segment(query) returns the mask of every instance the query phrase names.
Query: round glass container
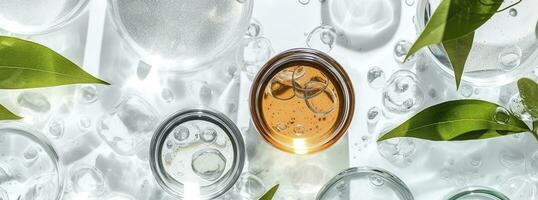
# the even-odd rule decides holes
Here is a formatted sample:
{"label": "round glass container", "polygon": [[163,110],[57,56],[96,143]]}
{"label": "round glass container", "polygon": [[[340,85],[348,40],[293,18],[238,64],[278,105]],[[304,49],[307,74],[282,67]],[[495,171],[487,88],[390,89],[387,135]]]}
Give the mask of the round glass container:
{"label": "round glass container", "polygon": [[[538,41],[535,35],[535,28],[538,15],[534,8],[538,7],[538,1],[524,1],[511,8],[497,13],[481,27],[475,33],[473,47],[465,66],[465,70],[462,79],[475,85],[480,86],[498,86],[510,83],[531,72],[538,64]],[[420,32],[424,29],[425,25],[442,0],[419,0],[417,7],[416,22],[417,30]],[[453,77],[454,74],[447,56],[441,45],[431,45],[426,53],[439,66],[447,73]],[[506,8],[517,1],[505,1],[500,9]]]}
{"label": "round glass container", "polygon": [[64,187],[64,180],[62,168],[58,155],[48,139],[40,133],[34,130],[25,127],[21,124],[9,123],[0,123],[0,199],[15,199],[23,197],[23,199],[31,199],[38,198],[44,200],[58,200],[62,199]]}
{"label": "round glass container", "polygon": [[242,39],[249,25],[253,6],[253,0],[230,0],[226,1],[216,0],[161,0],[157,1],[137,0],[110,0],[113,19],[121,35],[142,58],[146,63],[176,71],[194,71],[215,58],[223,54]]}
{"label": "round glass container", "polygon": [[258,73],[253,83],[250,96],[250,107],[253,123],[258,131],[264,139],[278,149],[295,154],[304,154],[316,152],[329,148],[345,133],[351,121],[354,110],[354,96],[352,84],[344,69],[333,59],[320,51],[312,49],[291,49],[276,56],[267,62]]}
{"label": "round glass container", "polygon": [[186,199],[212,199],[218,197],[228,191],[234,184],[241,174],[245,160],[245,146],[240,132],[231,120],[222,114],[211,110],[194,108],[180,111],[167,119],[158,127],[151,141],[150,148],[150,163],[153,174],[160,186],[171,195],[177,198]]}
{"label": "round glass container", "polygon": [[450,195],[447,199],[448,200],[510,200],[508,197],[501,193],[497,191],[490,188],[482,187],[469,187],[457,191]]}
{"label": "round glass container", "polygon": [[316,198],[318,200],[346,200],[350,199],[371,200],[376,200],[380,199],[387,200],[413,200],[414,198],[406,184],[397,177],[386,171],[380,169],[365,167],[354,167],[346,170],[340,173],[323,186]]}
{"label": "round glass container", "polygon": [[88,0],[27,0],[23,1],[5,0],[0,0],[0,28],[13,33],[29,35],[49,32],[60,28],[78,16],[84,9],[88,3]]}

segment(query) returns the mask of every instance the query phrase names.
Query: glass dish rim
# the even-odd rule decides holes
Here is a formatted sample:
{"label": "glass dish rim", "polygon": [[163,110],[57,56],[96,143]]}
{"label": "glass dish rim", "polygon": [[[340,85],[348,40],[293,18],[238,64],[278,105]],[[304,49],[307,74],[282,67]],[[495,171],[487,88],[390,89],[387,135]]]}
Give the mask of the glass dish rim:
{"label": "glass dish rim", "polygon": [[[227,42],[226,47],[215,55],[213,59],[209,59],[193,65],[189,65],[186,69],[177,69],[178,66],[182,66],[176,64],[172,65],[166,64],[162,66],[156,66],[162,71],[167,71],[177,73],[192,73],[206,69],[202,66],[210,64],[220,57],[225,56],[228,52],[241,43],[244,34],[250,25],[250,22],[252,18],[254,0],[247,0],[242,3],[248,3],[248,11],[244,13],[244,20],[248,20],[249,23],[246,26],[236,30],[236,37],[232,38]],[[127,43],[127,48],[133,52],[134,52],[138,59],[147,63],[150,65],[154,65],[154,63],[150,62],[151,54],[145,51],[132,37],[128,32],[122,21],[120,16],[118,10],[117,0],[107,0],[110,4],[107,10],[108,16],[111,16],[113,23],[112,23],[116,30],[116,31],[122,40]]]}
{"label": "glass dish rim", "polygon": [[60,200],[63,198],[65,187],[66,182],[64,173],[65,171],[58,153],[57,152],[55,147],[47,137],[37,130],[33,128],[27,127],[29,126],[19,122],[0,122],[0,134],[1,136],[3,131],[11,131],[11,134],[16,134],[26,138],[41,146],[51,160],[57,174],[58,187],[57,189],[56,200]]}
{"label": "glass dish rim", "polygon": [[[533,71],[534,67],[530,66],[524,66],[525,64],[522,62],[518,70],[507,71],[501,74],[493,76],[491,79],[484,79],[476,77],[468,76],[464,73],[462,77],[462,82],[470,83],[472,85],[481,87],[502,86],[518,80],[510,77],[517,77],[521,78],[527,75]],[[418,0],[416,8],[416,12],[414,20],[415,28],[417,34],[421,33],[426,25],[426,14],[429,4],[429,0]],[[449,77],[454,78],[455,76],[453,71],[451,67],[444,65],[432,52],[432,47],[430,46],[426,50],[422,51],[429,59]],[[526,65],[531,65],[527,62]]]}
{"label": "glass dish rim", "polygon": [[315,62],[326,69],[333,77],[339,81],[340,87],[343,93],[343,101],[344,107],[342,117],[337,128],[333,131],[332,136],[325,141],[305,149],[306,154],[310,154],[322,151],[327,149],[338,141],[347,131],[350,125],[354,115],[355,97],[356,92],[352,86],[352,82],[345,70],[339,63],[327,54],[315,49],[307,48],[293,48],[282,52],[272,57],[258,72],[253,81],[254,84],[251,86],[249,98],[251,119],[257,131],[267,143],[276,148],[287,153],[300,154],[294,151],[292,147],[284,144],[272,137],[262,119],[260,109],[257,102],[262,95],[265,88],[261,88],[271,77],[270,75],[284,67],[289,63],[299,61]]}
{"label": "glass dish rim", "polygon": [[200,199],[211,199],[216,198],[224,194],[232,188],[242,174],[246,158],[246,149],[241,132],[233,122],[224,114],[210,108],[200,107],[194,107],[190,108],[185,108],[176,112],[167,118],[156,128],[155,132],[150,141],[149,155],[150,157],[149,162],[152,173],[157,183],[169,194],[178,198],[183,198],[184,193],[180,189],[173,180],[168,180],[167,175],[159,165],[160,153],[166,139],[171,129],[177,125],[192,120],[191,117],[208,117],[220,123],[221,127],[226,128],[225,132],[229,138],[234,152],[234,158],[233,163],[230,169],[228,177],[223,177],[223,186],[217,189],[217,191],[209,194],[200,194]]}
{"label": "glass dish rim", "polygon": [[383,169],[379,168],[372,167],[366,166],[360,167],[352,167],[345,170],[341,172],[335,176],[326,183],[324,185],[320,190],[316,196],[316,200],[321,200],[324,194],[331,188],[339,181],[344,178],[352,175],[365,174],[374,174],[380,176],[389,181],[393,184],[398,188],[397,192],[402,195],[405,200],[414,200],[414,197],[411,192],[408,186],[399,178],[395,175]]}
{"label": "glass dish rim", "polygon": [[473,186],[469,187],[461,188],[449,194],[446,199],[449,200],[456,200],[467,195],[472,194],[484,194],[495,198],[499,200],[510,200],[509,198],[502,193],[492,188],[481,186]]}
{"label": "glass dish rim", "polygon": [[35,28],[31,28],[27,30],[15,30],[12,26],[6,27],[2,27],[0,24],[0,29],[8,32],[9,33],[24,35],[28,36],[39,35],[50,33],[60,29],[64,27],[82,15],[83,11],[85,11],[88,6],[90,0],[76,0],[79,2],[71,10],[61,17],[57,19],[52,23],[47,26],[40,25]]}

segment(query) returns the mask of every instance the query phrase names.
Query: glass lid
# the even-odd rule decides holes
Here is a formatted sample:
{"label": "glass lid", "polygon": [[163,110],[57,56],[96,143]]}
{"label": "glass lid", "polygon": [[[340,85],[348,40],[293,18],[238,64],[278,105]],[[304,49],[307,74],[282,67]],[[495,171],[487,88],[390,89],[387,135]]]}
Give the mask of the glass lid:
{"label": "glass lid", "polygon": [[455,192],[451,195],[450,196],[447,200],[511,200],[503,194],[493,189],[484,187],[468,187]]}

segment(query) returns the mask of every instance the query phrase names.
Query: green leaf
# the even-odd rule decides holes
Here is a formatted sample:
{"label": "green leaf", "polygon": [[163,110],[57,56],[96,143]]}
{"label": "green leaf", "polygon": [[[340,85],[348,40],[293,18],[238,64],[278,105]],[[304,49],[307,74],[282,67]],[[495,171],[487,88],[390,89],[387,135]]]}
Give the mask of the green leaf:
{"label": "green leaf", "polygon": [[462,37],[455,39],[442,42],[451,64],[454,72],[456,84],[457,89],[459,87],[464,70],[465,63],[471,50],[474,38],[474,31]]}
{"label": "green leaf", "polygon": [[[496,104],[480,100],[456,100],[446,102],[432,106],[420,112],[402,124],[387,133],[377,141],[381,141],[398,137],[411,137],[435,141],[447,141],[464,140],[483,139],[502,136],[509,134],[530,131],[525,123]],[[498,113],[498,109],[505,111]],[[501,123],[501,118],[505,119]]]}
{"label": "green leaf", "polygon": [[29,88],[46,87],[82,83],[110,84],[102,80],[96,78],[89,74],[72,62],[61,55],[42,45],[32,42],[12,37],[0,36],[0,89],[16,89]]}
{"label": "green leaf", "polygon": [[535,31],[536,39],[538,39],[538,20],[535,28]]}
{"label": "green leaf", "polygon": [[538,84],[532,80],[528,78],[523,78],[518,80],[518,83],[519,93],[525,108],[527,112],[531,115],[534,120],[538,120]]}
{"label": "green leaf", "polygon": [[260,198],[259,200],[272,200],[275,194],[278,189],[279,185],[278,184],[274,186],[261,197]]}
{"label": "green leaf", "polygon": [[22,119],[22,118],[14,114],[6,108],[4,106],[0,105],[0,120],[17,120]]}

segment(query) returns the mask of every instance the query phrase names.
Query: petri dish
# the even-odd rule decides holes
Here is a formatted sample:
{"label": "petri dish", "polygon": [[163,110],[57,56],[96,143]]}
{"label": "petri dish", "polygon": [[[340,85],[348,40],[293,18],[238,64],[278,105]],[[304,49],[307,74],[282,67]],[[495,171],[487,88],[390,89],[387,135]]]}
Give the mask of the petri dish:
{"label": "petri dish", "polygon": [[173,71],[194,71],[202,67],[216,57],[221,55],[240,41],[249,25],[253,6],[253,0],[231,0],[227,1],[211,0],[174,0],[158,1],[136,0],[110,0],[111,4],[110,10],[116,26],[120,34],[141,57],[148,64],[166,68]]}
{"label": "petri dish", "polygon": [[[492,18],[476,31],[473,46],[466,64],[464,73],[462,79],[465,81],[477,86],[501,86],[512,82],[531,72],[538,63],[538,41],[536,38],[534,28],[538,19],[538,14],[533,8],[538,7],[538,1],[524,1],[511,8],[495,14]],[[425,25],[442,0],[419,0],[417,7],[416,28],[420,32],[424,29]],[[424,53],[433,60],[435,64],[453,78],[454,74],[447,56],[441,45],[433,45]],[[502,4],[500,9],[506,8],[517,1],[506,1]]]}
{"label": "petri dish", "polygon": [[224,115],[213,110],[197,108],[181,110],[167,119],[157,129],[150,143],[150,165],[155,179],[164,190],[174,197],[184,199],[211,199],[216,198],[230,190],[238,179],[242,172],[245,160],[245,146],[240,132],[233,122]]}
{"label": "petri dish", "polygon": [[305,154],[317,152],[328,148],[334,144],[346,131],[351,121],[354,110],[354,96],[351,81],[342,67],[333,59],[324,53],[313,49],[291,49],[276,56],[266,63],[258,73],[253,83],[250,96],[250,109],[253,122],[257,130],[265,140],[275,147],[286,152],[298,154]]}
{"label": "petri dish", "polygon": [[485,187],[468,187],[459,190],[450,195],[447,199],[448,200],[510,200],[508,197],[501,193],[493,189]]}
{"label": "petri dish", "polygon": [[60,164],[58,155],[48,139],[40,133],[34,130],[17,123],[0,123],[0,196],[3,199],[16,199],[20,198],[27,199],[31,199],[38,198],[44,200],[61,200],[64,189],[64,178],[61,164]]}
{"label": "petri dish", "polygon": [[404,182],[394,175],[384,170],[367,167],[353,167],[355,168],[350,168],[338,174],[322,187],[316,198],[318,200],[347,200],[351,199],[370,200],[413,200],[414,198],[412,194]]}
{"label": "petri dish", "polygon": [[4,0],[0,0],[0,28],[9,32],[26,35],[42,34],[56,30],[62,27],[75,18],[80,15],[89,2],[88,0],[28,0],[22,1]]}

